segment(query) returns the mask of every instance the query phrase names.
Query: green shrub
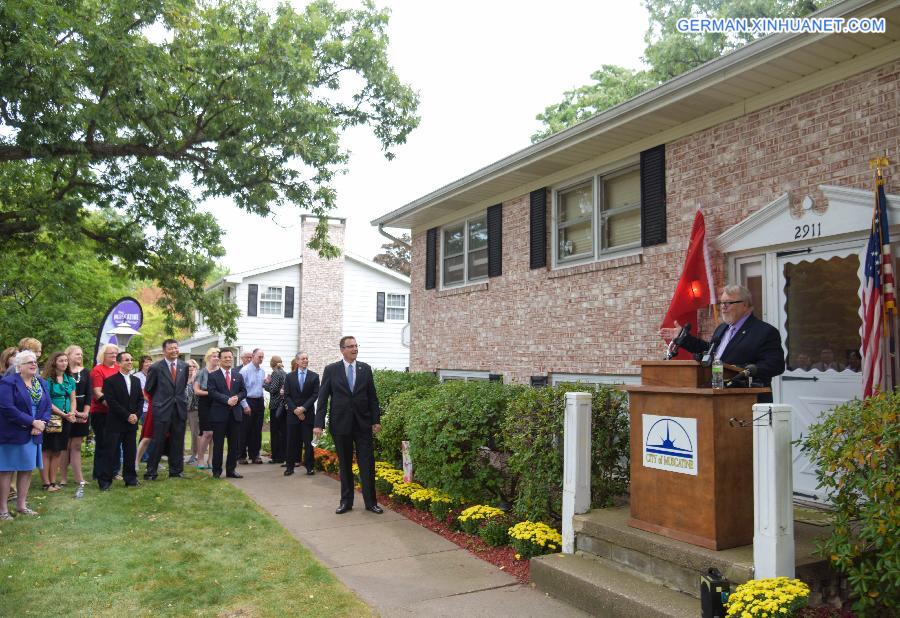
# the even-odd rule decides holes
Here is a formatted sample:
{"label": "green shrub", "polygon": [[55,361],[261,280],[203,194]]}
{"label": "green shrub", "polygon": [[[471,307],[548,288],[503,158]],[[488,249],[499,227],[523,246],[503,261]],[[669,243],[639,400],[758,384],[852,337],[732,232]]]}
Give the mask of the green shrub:
{"label": "green shrub", "polygon": [[518,483],[513,509],[518,516],[534,521],[561,521],[561,511],[563,470],[563,433],[566,393],[572,391],[592,392],[592,414],[591,425],[592,437],[591,470],[592,504],[598,507],[610,505],[614,497],[626,494],[628,487],[629,443],[629,420],[626,394],[612,387],[579,384],[525,389],[508,405],[503,425],[505,449],[510,455],[507,464]]}
{"label": "green shrub", "polygon": [[889,615],[900,606],[900,483],[900,393],[894,392],[863,400],[853,400],[836,408],[817,424],[810,427],[808,436],[801,441],[802,449],[816,466],[818,485],[827,491],[835,509],[832,536],[819,541],[818,546],[821,555],[828,557],[836,568],[846,574],[855,596],[854,610],[860,615]]}
{"label": "green shrub", "polygon": [[418,388],[436,386],[440,381],[435,374],[428,372],[405,372],[390,370],[374,370],[373,374],[377,393],[382,410],[388,406],[395,395]]}
{"label": "green shrub", "polygon": [[502,477],[500,470],[491,464],[487,453],[500,450],[502,421],[507,404],[525,387],[506,385],[496,382],[445,382],[428,391],[428,395],[415,404],[415,413],[408,415],[406,421],[411,447],[415,478],[429,487],[442,490],[457,499],[464,499],[469,502],[491,501],[499,496]]}
{"label": "green shrub", "polygon": [[374,447],[376,459],[386,461],[398,467],[402,465],[401,442],[409,439],[407,432],[407,420],[410,415],[416,414],[423,399],[427,398],[432,387],[419,386],[408,391],[396,393],[391,399],[389,404],[382,409],[381,424],[383,429],[376,435]]}
{"label": "green shrub", "polygon": [[484,523],[478,531],[478,535],[490,546],[497,547],[507,545],[510,541],[508,531],[513,522],[506,516],[501,517],[491,518]]}
{"label": "green shrub", "polygon": [[433,499],[429,506],[429,511],[434,517],[443,522],[445,522],[451,510],[452,503],[448,500],[437,500]]}

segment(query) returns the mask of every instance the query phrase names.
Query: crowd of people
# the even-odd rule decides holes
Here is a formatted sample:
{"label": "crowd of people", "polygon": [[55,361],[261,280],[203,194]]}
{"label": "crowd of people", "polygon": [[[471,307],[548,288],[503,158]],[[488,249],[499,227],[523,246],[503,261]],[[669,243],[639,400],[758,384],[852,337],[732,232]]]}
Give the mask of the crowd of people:
{"label": "crowd of people", "polygon": [[[340,424],[335,441],[342,463],[342,493],[339,514],[352,508],[352,462],[354,445],[363,471],[365,508],[377,513],[381,511],[374,499],[374,460],[371,453],[372,430],[379,431],[379,409],[369,366],[356,362],[356,339],[344,337],[340,345],[344,360],[329,366],[334,376],[345,376],[339,385],[325,380],[321,394],[319,375],[308,369],[309,357],[302,351],[293,358],[289,373],[278,355],[270,358],[268,373],[263,367],[265,352],[259,348],[243,354],[237,369],[233,350],[212,348],[206,352],[202,367],[194,360],[182,361],[176,340],[168,339],[162,344],[163,358],[155,362],[147,355],[136,360],[113,344],[102,346],[94,369],[84,367],[84,352],[78,345],[49,354],[40,373],[37,364],[42,352],[41,341],[24,337],[17,346],[3,350],[0,361],[0,520],[14,519],[8,505],[15,501],[15,514],[30,516],[38,514],[27,504],[32,474],[38,467],[43,491],[56,493],[67,486],[70,470],[76,487],[75,497],[83,497],[86,484],[81,457],[83,442],[92,435],[95,446],[93,476],[101,491],[108,491],[117,479],[127,486],[139,486],[138,468],[146,460],[145,481],[158,480],[161,457],[168,456],[168,478],[183,477],[186,463],[218,477],[242,478],[236,465],[262,464],[262,433],[268,392],[271,443],[269,464],[281,464],[287,477],[301,464],[309,476],[314,474],[313,442],[323,430],[330,397],[332,430],[336,417]],[[191,432],[190,456],[185,460],[185,432]],[[228,456],[222,467],[226,440]],[[355,383],[366,387],[354,390]]]}

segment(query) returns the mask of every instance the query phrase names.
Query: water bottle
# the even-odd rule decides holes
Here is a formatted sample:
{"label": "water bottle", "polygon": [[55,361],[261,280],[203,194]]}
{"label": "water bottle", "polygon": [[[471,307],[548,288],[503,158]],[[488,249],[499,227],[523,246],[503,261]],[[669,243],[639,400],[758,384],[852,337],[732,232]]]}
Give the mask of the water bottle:
{"label": "water bottle", "polygon": [[712,365],[712,380],[711,385],[713,389],[724,389],[724,369],[722,361],[720,359],[716,359]]}
{"label": "water bottle", "polygon": [[320,441],[320,437],[314,435],[310,443],[313,448],[317,448]]}

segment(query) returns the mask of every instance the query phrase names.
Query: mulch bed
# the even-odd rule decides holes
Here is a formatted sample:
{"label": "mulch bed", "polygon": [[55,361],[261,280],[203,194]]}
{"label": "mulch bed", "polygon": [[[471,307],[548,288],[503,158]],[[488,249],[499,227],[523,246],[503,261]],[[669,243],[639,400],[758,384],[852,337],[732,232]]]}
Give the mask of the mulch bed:
{"label": "mulch bed", "polygon": [[[514,548],[508,546],[500,547],[493,547],[487,544],[479,537],[452,530],[446,522],[442,522],[436,518],[429,512],[421,511],[412,506],[398,502],[383,494],[378,494],[379,503],[402,515],[415,523],[436,533],[477,557],[496,566],[501,570],[511,575],[523,583],[528,582],[529,576],[530,564],[529,560],[516,560]],[[325,472],[327,476],[339,480],[339,474]]]}

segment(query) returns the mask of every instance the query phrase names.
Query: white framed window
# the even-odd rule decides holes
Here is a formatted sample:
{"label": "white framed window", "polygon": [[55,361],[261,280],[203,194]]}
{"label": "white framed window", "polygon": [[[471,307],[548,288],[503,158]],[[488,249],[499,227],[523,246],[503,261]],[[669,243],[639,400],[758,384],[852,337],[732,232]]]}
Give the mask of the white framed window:
{"label": "white framed window", "polygon": [[490,378],[490,373],[485,371],[451,370],[438,370],[438,376],[441,382],[452,381],[488,381]]}
{"label": "white framed window", "polygon": [[637,165],[606,174],[597,174],[554,191],[554,251],[555,263],[562,264],[593,260],[623,251],[639,248],[641,239],[640,214],[640,170]]}
{"label": "white framed window", "polygon": [[441,249],[442,263],[442,287],[457,286],[488,278],[488,233],[486,212],[444,227],[442,231]]}
{"label": "white framed window", "polygon": [[389,321],[406,321],[406,304],[407,298],[405,294],[398,294],[386,293],[385,315],[385,319]]}
{"label": "white framed window", "polygon": [[263,288],[261,287],[258,306],[258,312],[260,316],[283,316],[283,288],[267,286]]}

